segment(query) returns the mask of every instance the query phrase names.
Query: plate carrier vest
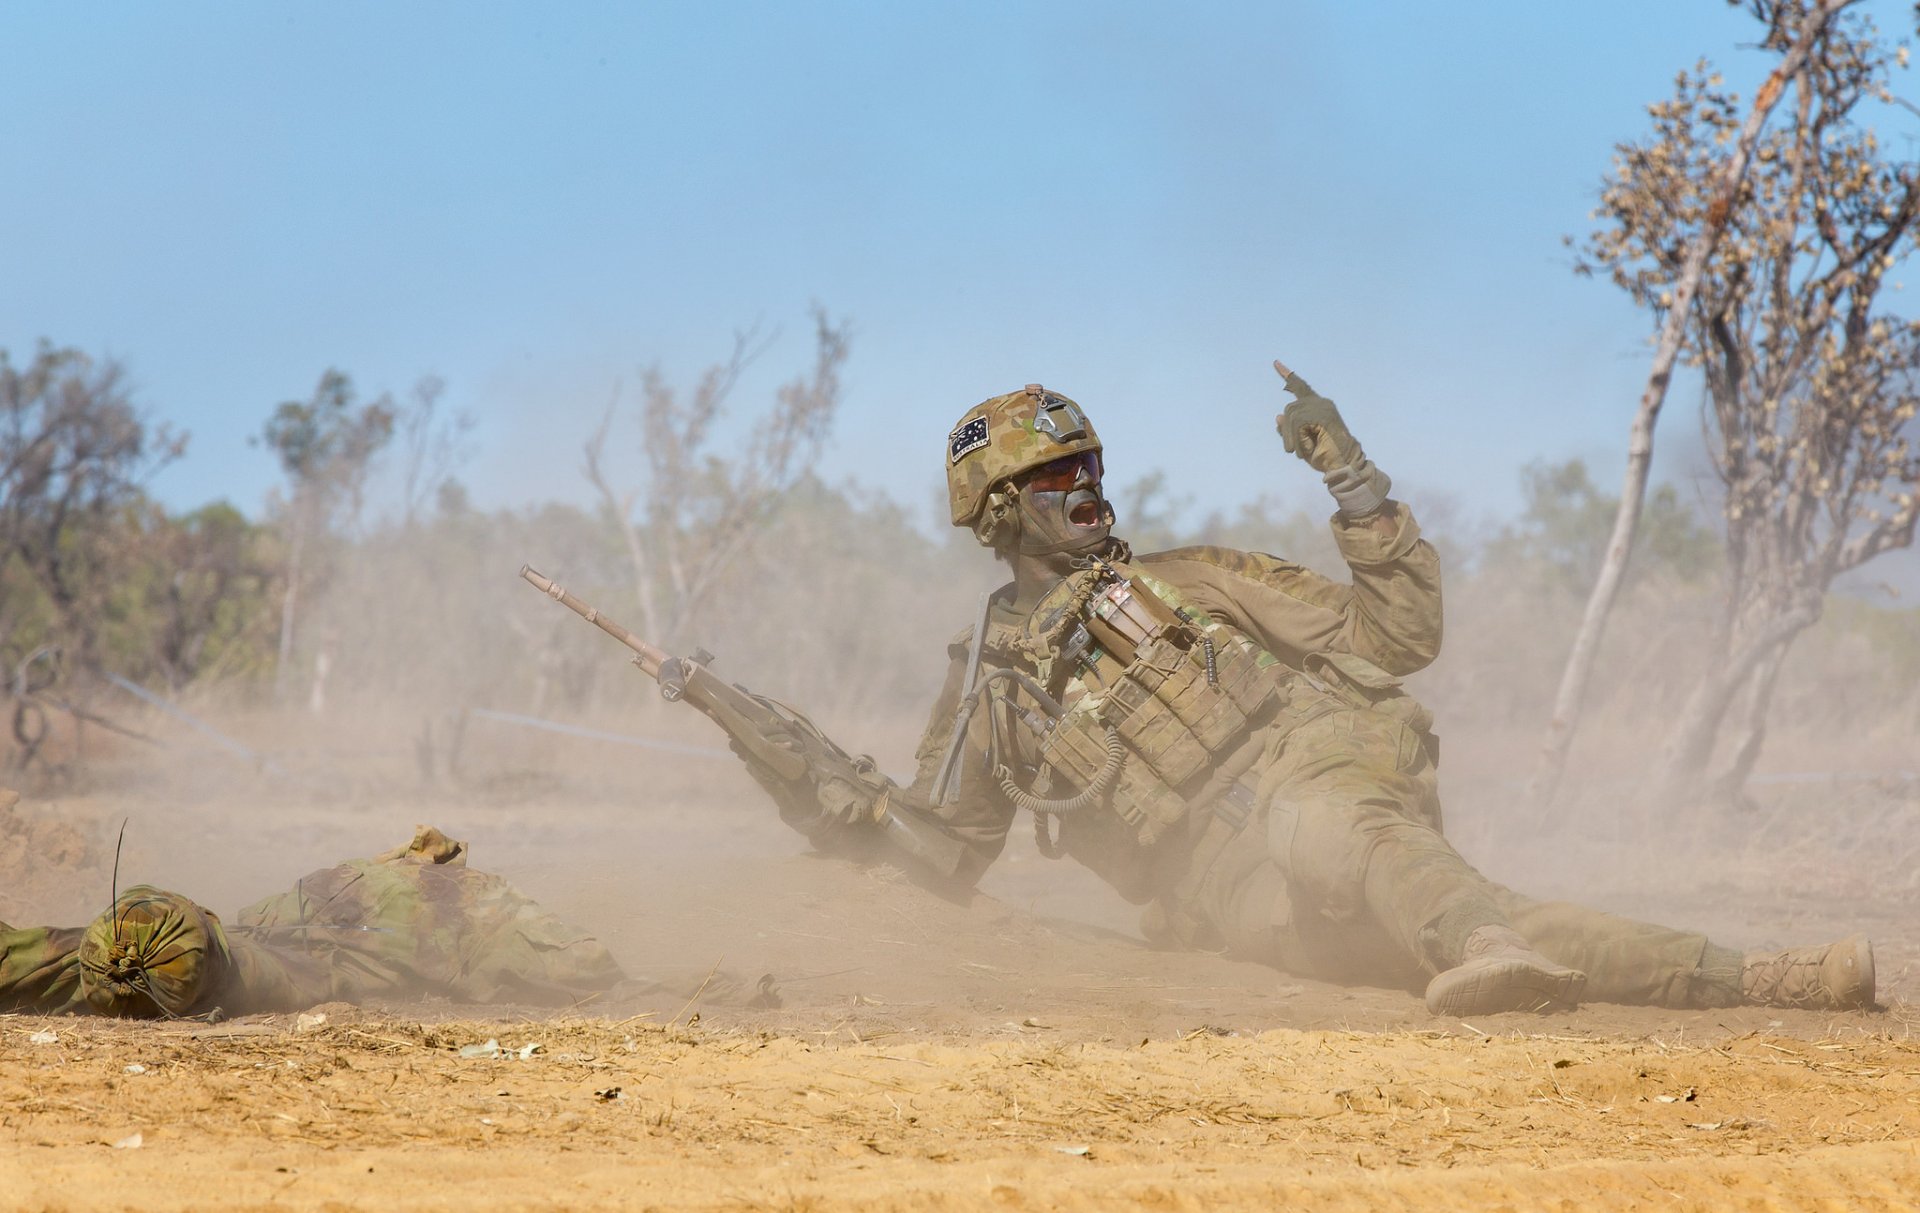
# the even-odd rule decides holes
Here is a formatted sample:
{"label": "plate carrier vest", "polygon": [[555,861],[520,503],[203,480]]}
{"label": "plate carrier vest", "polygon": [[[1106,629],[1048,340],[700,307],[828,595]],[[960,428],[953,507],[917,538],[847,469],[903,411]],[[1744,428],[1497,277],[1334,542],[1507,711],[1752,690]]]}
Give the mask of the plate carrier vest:
{"label": "plate carrier vest", "polygon": [[1226,786],[1215,777],[1222,768],[1236,772],[1251,765],[1253,733],[1284,701],[1288,670],[1249,638],[1186,604],[1173,587],[1127,563],[1102,561],[1065,579],[1041,600],[1020,630],[1015,643],[1037,668],[1037,681],[1058,698],[1059,713],[1038,729],[1039,770],[1030,787],[1021,787],[1005,764],[997,769],[1001,789],[1018,807],[1058,816],[1100,809],[1116,814],[1141,846],[1149,846]]}

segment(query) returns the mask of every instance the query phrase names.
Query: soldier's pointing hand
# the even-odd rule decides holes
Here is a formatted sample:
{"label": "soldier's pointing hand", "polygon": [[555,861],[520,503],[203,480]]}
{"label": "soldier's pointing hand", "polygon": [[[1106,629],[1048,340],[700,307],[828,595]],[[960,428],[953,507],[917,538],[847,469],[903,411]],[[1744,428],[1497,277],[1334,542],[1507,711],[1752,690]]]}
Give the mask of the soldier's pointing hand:
{"label": "soldier's pointing hand", "polygon": [[1379,511],[1392,487],[1390,479],[1370,462],[1332,401],[1316,393],[1304,379],[1277,359],[1272,363],[1295,398],[1275,420],[1285,448],[1320,472],[1343,517],[1358,519]]}

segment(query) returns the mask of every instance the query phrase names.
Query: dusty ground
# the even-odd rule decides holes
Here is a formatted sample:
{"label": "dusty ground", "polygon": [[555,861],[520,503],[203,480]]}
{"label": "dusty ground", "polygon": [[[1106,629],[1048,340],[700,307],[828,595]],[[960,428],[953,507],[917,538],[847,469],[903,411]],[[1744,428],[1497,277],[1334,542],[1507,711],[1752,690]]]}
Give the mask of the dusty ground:
{"label": "dusty ground", "polygon": [[[704,1209],[1381,1208],[1920,1209],[1920,851],[1920,800],[1909,787],[1770,800],[1751,821],[1665,833],[1632,817],[1526,844],[1469,796],[1449,801],[1462,849],[1505,882],[1702,929],[1734,945],[1822,941],[1862,928],[1877,938],[1885,1011],[1847,1016],[1751,1009],[1705,1012],[1590,1006],[1570,1015],[1437,1021],[1406,991],[1333,988],[1210,956],[1157,954],[1137,940],[1130,910],[1076,868],[1043,860],[1021,836],[970,906],[942,902],[891,875],[806,856],[730,767],[641,763],[601,780],[494,774],[396,797],[346,778],[230,784],[209,764],[21,805],[15,830],[54,820],[93,841],[87,855],[0,874],[0,919],[79,923],[105,905],[113,831],[129,820],[119,880],[159,882],[227,911],[337,859],[384,850],[426,820],[472,842],[474,859],[602,936],[632,974],[667,979],[679,993],[618,996],[563,1013],[425,1003],[189,1026],[0,1016],[0,1208],[47,1210],[686,1208]],[[770,1011],[716,1005],[715,994],[774,976],[784,1004]],[[564,751],[504,763],[513,770],[578,770]],[[462,1055],[492,1039],[501,1056]]]}
{"label": "dusty ground", "polygon": [[[1573,1024],[1488,1024],[1495,1036],[1271,1030],[1248,1038],[1195,1034],[1130,1042],[1061,1041],[1045,1029],[954,1035],[900,1031],[858,1044],[841,1031],[782,1033],[595,1019],[422,1023],[340,1015],[304,1032],[284,1020],[201,1028],[10,1020],[1,1025],[0,1186],[10,1207],[43,1210],[676,1208],[825,1209],[1606,1208],[1868,1209],[1909,1207],[1920,1189],[1920,1044],[1849,1031],[1828,1042],[1746,1035],[1712,1046],[1584,1037]],[[462,1057],[459,1046],[492,1039],[517,1052],[512,1059]]]}

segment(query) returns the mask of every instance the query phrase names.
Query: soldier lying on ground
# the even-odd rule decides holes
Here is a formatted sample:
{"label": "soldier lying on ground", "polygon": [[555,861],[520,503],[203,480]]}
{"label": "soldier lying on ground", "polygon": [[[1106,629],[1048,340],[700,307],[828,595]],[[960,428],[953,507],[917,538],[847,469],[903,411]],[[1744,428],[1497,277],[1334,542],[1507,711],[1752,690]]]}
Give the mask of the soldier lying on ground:
{"label": "soldier lying on ground", "polygon": [[[1873,1004],[1873,956],[1866,939],[1775,954],[1744,954],[1695,934],[1520,895],[1484,879],[1443,838],[1430,714],[1401,689],[1400,678],[1431,663],[1442,639],[1439,558],[1327,399],[1278,364],[1295,399],[1278,421],[1285,446],[1321,473],[1337,505],[1331,529],[1353,577],[1348,586],[1276,557],[1206,546],[1136,556],[1111,530],[1115,514],[1102,493],[1101,443],[1077,403],[1037,385],[987,400],[964,415],[945,448],[952,517],[1012,568],[1013,581],[992,595],[979,625],[950,646],[951,669],[918,752],[918,778],[902,789],[861,762],[783,776],[780,751],[734,743],[790,823],[826,851],[901,860],[925,884],[968,889],[999,854],[1018,810],[1031,812],[1042,852],[1074,856],[1147,910],[1145,932],[1163,945],[1222,951],[1314,979],[1420,987],[1436,1015],[1570,1008],[1585,998],[1686,1008],[1758,1003],[1845,1009]],[[789,749],[843,755],[797,714],[761,699],[791,722]]]}
{"label": "soldier lying on ground", "polygon": [[[143,885],[126,890],[109,910],[85,928],[0,928],[0,1011],[87,1012],[134,1018],[166,1018],[290,1011],[332,1001],[352,1002],[441,996],[465,1003],[571,1005],[621,987],[621,993],[653,993],[682,983],[630,983],[602,943],[546,911],[500,877],[466,867],[466,845],[422,826],[409,844],[367,860],[350,861],[304,876],[293,889],[249,906],[228,922],[181,895]],[[723,1001],[739,982],[711,973],[699,992],[707,1001]],[[778,1005],[765,978],[753,1005]]]}

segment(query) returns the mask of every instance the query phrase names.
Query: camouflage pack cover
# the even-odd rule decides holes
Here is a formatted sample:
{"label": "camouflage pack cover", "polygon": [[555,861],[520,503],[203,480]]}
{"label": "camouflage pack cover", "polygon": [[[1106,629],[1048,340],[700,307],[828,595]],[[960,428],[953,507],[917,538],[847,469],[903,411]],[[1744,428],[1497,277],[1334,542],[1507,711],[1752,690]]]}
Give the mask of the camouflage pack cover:
{"label": "camouflage pack cover", "polygon": [[577,1003],[625,979],[605,946],[517,891],[501,877],[466,867],[466,844],[422,826],[408,843],[370,859],[353,861],[307,875],[292,891],[258,902],[226,922],[183,896],[146,886],[130,889],[90,926],[12,928],[0,922],[0,1012],[86,1012],[136,1018],[200,1015],[217,1007],[229,1016],[297,1009],[328,1001],[433,996],[476,1002]]}
{"label": "camouflage pack cover", "polygon": [[[946,465],[952,524],[966,526],[980,513],[989,492],[1000,483],[1027,470],[1076,453],[1102,450],[1100,440],[1076,401],[1032,383],[1021,390],[988,399],[970,409],[948,436]],[[1058,435],[1077,431],[1083,436],[1063,439]]]}
{"label": "camouflage pack cover", "polygon": [[467,846],[423,825],[410,843],[371,859],[348,862],[308,874],[291,890],[246,907],[234,917],[247,984],[266,1004],[302,1005],[329,999],[353,1001],[432,994],[470,1002],[570,1003],[611,987],[625,976],[605,947],[595,938],[544,909],[501,877],[466,866]]}
{"label": "camouflage pack cover", "polygon": [[[1127,754],[1113,791],[1100,802],[1142,846],[1152,846],[1165,832],[1183,822],[1211,768],[1246,742],[1251,720],[1271,715],[1265,709],[1279,695],[1284,675],[1275,659],[1240,632],[1222,624],[1183,598],[1175,587],[1123,562],[1070,574],[1038,602],[1023,629],[1023,646],[1036,657],[1042,681],[1062,682],[1067,709],[1039,746],[1042,762],[1067,776],[1076,790],[1089,787],[1108,754],[1104,734],[1111,727]],[[1091,679],[1079,662],[1063,680],[1055,671],[1071,617],[1086,625],[1109,590],[1155,598],[1169,616],[1177,610],[1186,640],[1176,641],[1176,631],[1156,632],[1139,646],[1122,671]]]}
{"label": "camouflage pack cover", "polygon": [[0,922],[0,1013],[20,1012],[57,1013],[79,1012],[87,1009],[79,989],[78,944],[86,929],[82,927],[38,927],[14,928]]}
{"label": "camouflage pack cover", "polygon": [[125,891],[110,909],[87,926],[78,948],[81,995],[92,1009],[101,1014],[133,1018],[159,1018],[197,1014],[219,1002],[231,969],[230,946],[217,916],[187,898],[143,884]]}

